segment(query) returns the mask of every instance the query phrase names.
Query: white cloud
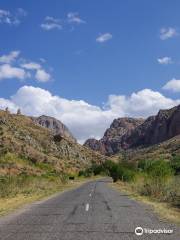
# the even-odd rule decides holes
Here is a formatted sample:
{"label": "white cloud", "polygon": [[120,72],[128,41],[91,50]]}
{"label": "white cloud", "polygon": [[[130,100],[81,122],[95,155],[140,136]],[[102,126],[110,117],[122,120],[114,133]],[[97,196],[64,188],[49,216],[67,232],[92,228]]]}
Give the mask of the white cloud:
{"label": "white cloud", "polygon": [[18,107],[16,104],[15,104],[10,100],[2,98],[0,98],[0,109],[4,109],[2,110],[6,109],[7,106],[11,112],[15,113],[17,111]]}
{"label": "white cloud", "polygon": [[163,109],[170,108],[176,105],[180,104],[180,99],[176,100],[171,99],[166,97],[159,92],[151,90],[152,89],[143,89],[143,90],[136,92],[138,93],[133,93],[129,96],[125,96],[121,95],[119,96],[115,95],[111,95],[109,96],[108,105],[111,109],[114,112],[119,113],[119,115],[129,116],[138,117],[146,117],[155,114],[159,109]]}
{"label": "white cloud", "polygon": [[7,79],[12,79],[14,78],[22,80],[28,77],[30,75],[27,73],[22,69],[17,67],[13,67],[9,64],[2,64],[4,65],[0,65],[0,80]]}
{"label": "white cloud", "polygon": [[174,78],[174,79],[171,80],[166,83],[163,87],[164,90],[169,90],[173,92],[180,92],[180,80],[178,80]]}
{"label": "white cloud", "polygon": [[112,40],[112,34],[108,33],[103,33],[105,34],[98,35],[100,36],[96,38],[96,41],[100,43],[102,43],[110,40],[111,38]]}
{"label": "white cloud", "polygon": [[23,80],[30,77],[34,77],[37,81],[42,82],[46,82],[48,81],[52,78],[50,73],[47,72],[45,68],[44,70],[43,63],[39,63],[31,61],[28,61],[19,57],[20,53],[20,51],[11,51],[9,54],[0,56],[0,80],[7,79],[12,79],[14,78],[22,80],[23,78]]}
{"label": "white cloud", "polygon": [[16,58],[17,60],[18,55],[19,57],[20,51],[11,51],[9,54],[0,56],[0,63],[10,63],[14,61]]}
{"label": "white cloud", "polygon": [[19,8],[13,13],[9,12],[11,11],[0,9],[0,24],[16,25],[16,26],[20,24],[21,22],[21,18],[26,16],[27,14],[27,13],[24,9],[20,8]]}
{"label": "white cloud", "polygon": [[135,93],[133,93],[129,96],[119,95],[113,95],[109,96],[106,106],[100,107],[89,104],[82,100],[70,100],[57,96],[52,95],[50,92],[41,88],[37,88],[30,86],[23,86],[9,100],[5,99],[0,99],[0,106],[10,106],[14,113],[19,107],[24,114],[38,116],[43,114],[55,117],[65,123],[81,143],[85,140],[90,137],[100,138],[103,134],[105,130],[115,118],[127,116],[138,117],[146,117],[157,113],[159,109],[166,109],[174,106],[180,104],[180,99],[176,100],[171,99],[164,96],[161,93],[153,91],[149,89],[145,89]]}
{"label": "white cloud", "polygon": [[66,20],[70,23],[74,23],[78,24],[87,23],[85,21],[81,19],[78,13],[74,12],[71,12],[67,14],[67,19],[69,20]]}
{"label": "white cloud", "polygon": [[48,73],[43,69],[39,69],[36,71],[35,78],[40,82],[46,82],[50,80],[51,79],[51,75]]}
{"label": "white cloud", "polygon": [[171,57],[161,57],[163,58],[158,58],[157,60],[159,64],[166,65],[173,63],[172,62],[172,61]]}
{"label": "white cloud", "polygon": [[59,19],[53,17],[47,16],[44,21],[45,22],[40,25],[42,29],[46,30],[47,31],[55,29],[61,30],[62,28],[62,21]]}
{"label": "white cloud", "polygon": [[21,64],[21,68],[22,67],[29,70],[36,70],[41,68],[41,65],[38,63],[34,62],[31,62],[27,63]]}
{"label": "white cloud", "polygon": [[176,29],[171,27],[167,28],[161,28],[160,33],[160,38],[161,40],[165,40],[171,38],[172,38],[178,35],[178,33]]}

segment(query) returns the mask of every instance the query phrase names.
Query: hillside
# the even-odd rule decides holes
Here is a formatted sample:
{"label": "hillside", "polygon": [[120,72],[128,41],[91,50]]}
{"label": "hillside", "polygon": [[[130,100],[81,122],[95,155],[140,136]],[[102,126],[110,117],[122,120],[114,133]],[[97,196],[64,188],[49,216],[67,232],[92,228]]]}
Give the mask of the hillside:
{"label": "hillside", "polygon": [[102,139],[98,140],[92,139],[87,140],[84,145],[92,149],[100,152],[106,155],[113,155],[124,151],[125,150],[129,150],[139,148],[152,146],[156,144],[161,143],[170,139],[180,134],[180,105],[168,110],[160,110],[156,116],[152,116],[146,119],[147,120],[128,118],[121,118],[114,120],[109,129],[105,133]]}
{"label": "hillside", "polygon": [[[148,147],[136,148],[125,151],[123,157],[127,158],[126,159],[126,160],[136,162],[136,161],[145,160],[156,160],[161,159],[166,160],[168,161],[173,159],[173,156],[180,156],[180,135],[178,135],[168,140],[158,144],[153,145]],[[117,154],[116,158],[118,156]]]}
{"label": "hillside", "polygon": [[58,134],[55,135],[48,129],[36,124],[31,118],[21,115],[10,114],[10,112],[0,111],[0,175],[7,174],[8,171],[14,174],[26,173],[27,174],[40,174],[44,172],[46,168],[50,168],[58,172],[75,172],[85,167],[89,166],[93,162],[100,162],[104,160],[104,159],[101,155],[94,152]]}

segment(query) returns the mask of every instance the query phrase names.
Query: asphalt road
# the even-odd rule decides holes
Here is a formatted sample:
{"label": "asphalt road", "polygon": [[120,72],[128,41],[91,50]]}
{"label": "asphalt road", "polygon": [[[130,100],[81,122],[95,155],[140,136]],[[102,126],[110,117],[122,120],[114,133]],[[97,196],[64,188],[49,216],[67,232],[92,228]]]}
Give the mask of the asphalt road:
{"label": "asphalt road", "polygon": [[[176,240],[180,239],[180,228],[172,224],[169,224],[159,220],[157,216],[153,213],[151,209],[145,205],[132,200],[126,195],[116,191],[109,187],[107,183],[108,179],[104,179],[100,180],[94,181],[85,184],[78,188],[58,195],[45,201],[35,203],[12,215],[0,218],[0,240],[112,240],[110,239],[117,240],[156,239],[160,240],[161,239]],[[136,227],[139,227],[153,229],[169,229],[175,231],[171,234],[152,234],[144,233],[140,236],[136,236],[134,232]]]}

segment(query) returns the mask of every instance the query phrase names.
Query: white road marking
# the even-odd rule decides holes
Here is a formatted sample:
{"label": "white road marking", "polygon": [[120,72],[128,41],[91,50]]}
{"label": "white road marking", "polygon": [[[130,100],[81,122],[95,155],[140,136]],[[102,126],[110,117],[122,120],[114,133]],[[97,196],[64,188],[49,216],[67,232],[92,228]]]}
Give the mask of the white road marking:
{"label": "white road marking", "polygon": [[91,197],[92,195],[90,192],[89,196]]}
{"label": "white road marking", "polygon": [[85,210],[88,211],[89,211],[89,203],[87,203],[85,207]]}

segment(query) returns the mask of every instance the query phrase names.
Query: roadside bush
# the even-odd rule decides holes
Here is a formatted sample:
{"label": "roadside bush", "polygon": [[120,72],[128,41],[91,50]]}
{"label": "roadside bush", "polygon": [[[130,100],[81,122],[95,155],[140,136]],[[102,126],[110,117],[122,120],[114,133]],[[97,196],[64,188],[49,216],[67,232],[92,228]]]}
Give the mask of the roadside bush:
{"label": "roadside bush", "polygon": [[141,190],[141,194],[155,197],[161,199],[166,195],[166,185],[169,180],[173,175],[173,170],[168,162],[166,162],[162,160],[157,160],[159,161],[154,161],[149,164],[149,165],[145,167],[144,182],[144,184]]}
{"label": "roadside bush", "polygon": [[152,165],[153,161],[151,160],[143,160],[145,159],[141,160],[138,162],[138,169],[142,171],[145,171]]}
{"label": "roadside bush", "polygon": [[115,165],[111,168],[110,175],[113,179],[114,183],[115,182],[119,180],[126,181],[131,181],[133,180],[135,176],[135,172],[132,170],[126,167],[121,164],[117,164]]}
{"label": "roadside bush", "polygon": [[175,174],[176,175],[180,175],[180,156],[179,155],[175,155],[174,157],[173,155],[173,158],[171,162],[171,165],[174,170]]}

